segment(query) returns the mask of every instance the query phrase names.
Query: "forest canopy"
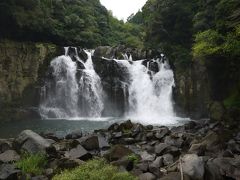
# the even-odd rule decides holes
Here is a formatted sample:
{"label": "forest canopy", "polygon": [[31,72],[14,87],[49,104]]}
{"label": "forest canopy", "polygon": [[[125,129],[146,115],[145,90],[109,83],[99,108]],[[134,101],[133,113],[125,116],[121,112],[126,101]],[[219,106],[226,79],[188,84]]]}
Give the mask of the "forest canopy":
{"label": "forest canopy", "polygon": [[72,45],[76,44],[91,48],[101,45],[106,45],[129,44],[129,46],[138,47],[142,47],[142,30],[140,26],[135,24],[125,23],[114,18],[106,8],[100,4],[99,0],[23,0],[0,0],[0,38],[7,38],[19,40],[40,41],[47,41],[62,45]]}

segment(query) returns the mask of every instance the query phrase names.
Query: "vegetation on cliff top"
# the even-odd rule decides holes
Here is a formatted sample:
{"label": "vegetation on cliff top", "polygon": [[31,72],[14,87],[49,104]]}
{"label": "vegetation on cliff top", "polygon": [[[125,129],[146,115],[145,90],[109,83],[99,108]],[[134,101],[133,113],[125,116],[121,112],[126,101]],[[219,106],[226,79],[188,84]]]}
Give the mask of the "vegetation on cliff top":
{"label": "vegetation on cliff top", "polygon": [[119,21],[111,15],[104,6],[100,4],[99,0],[87,0],[89,1],[81,0],[2,0],[0,3],[0,38],[7,38],[19,40],[42,41],[52,42],[61,45],[72,45],[76,44],[91,48],[101,45],[106,45],[127,44],[134,47],[142,47],[142,30],[140,26],[128,23],[125,24],[123,21]]}

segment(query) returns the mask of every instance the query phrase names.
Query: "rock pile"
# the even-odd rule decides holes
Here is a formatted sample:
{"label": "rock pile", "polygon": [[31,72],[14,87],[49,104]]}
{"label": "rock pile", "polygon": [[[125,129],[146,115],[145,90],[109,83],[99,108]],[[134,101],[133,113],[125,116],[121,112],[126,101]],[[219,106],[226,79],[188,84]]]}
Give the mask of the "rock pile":
{"label": "rock pile", "polygon": [[79,166],[89,159],[96,157],[100,157],[104,158],[113,165],[117,166],[123,171],[127,171],[138,177],[141,180],[153,180],[157,179],[164,180],[209,180],[240,179],[240,133],[233,133],[229,134],[229,131],[217,123],[210,123],[207,121],[196,122],[192,121],[182,126],[169,128],[168,127],[146,126],[137,123],[133,123],[129,120],[120,124],[115,123],[107,129],[97,130],[90,134],[83,134],[77,131],[67,135],[66,137],[60,137],[54,134],[44,134],[41,136],[29,130],[23,131],[19,136],[14,139],[0,139],[0,179],[17,179],[22,176],[22,172],[14,166],[14,162],[18,161],[23,150],[29,153],[33,153],[40,152],[46,154],[48,158],[48,163],[44,174],[35,178],[33,174],[31,179],[51,179],[59,170],[70,169]]}

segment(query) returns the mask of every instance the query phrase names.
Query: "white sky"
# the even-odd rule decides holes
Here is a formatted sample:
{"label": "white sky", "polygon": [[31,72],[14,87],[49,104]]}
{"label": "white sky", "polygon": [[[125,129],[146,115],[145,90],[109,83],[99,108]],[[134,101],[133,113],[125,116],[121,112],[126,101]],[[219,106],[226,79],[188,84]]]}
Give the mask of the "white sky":
{"label": "white sky", "polygon": [[132,13],[136,13],[140,9],[143,7],[147,0],[100,0],[100,1],[107,9],[112,11],[114,16],[118,18],[120,20],[127,20],[127,19]]}

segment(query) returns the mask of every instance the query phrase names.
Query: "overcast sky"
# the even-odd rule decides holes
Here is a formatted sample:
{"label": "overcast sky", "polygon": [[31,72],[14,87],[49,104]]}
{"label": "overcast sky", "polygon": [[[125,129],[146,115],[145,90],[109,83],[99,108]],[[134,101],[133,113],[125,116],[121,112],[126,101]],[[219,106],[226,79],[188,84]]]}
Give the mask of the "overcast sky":
{"label": "overcast sky", "polygon": [[100,0],[101,2],[107,9],[112,11],[114,16],[121,20],[126,20],[132,13],[136,13],[139,9],[141,9],[146,2],[148,0]]}

